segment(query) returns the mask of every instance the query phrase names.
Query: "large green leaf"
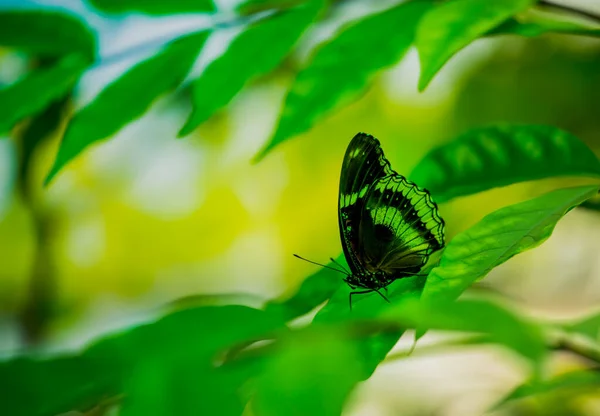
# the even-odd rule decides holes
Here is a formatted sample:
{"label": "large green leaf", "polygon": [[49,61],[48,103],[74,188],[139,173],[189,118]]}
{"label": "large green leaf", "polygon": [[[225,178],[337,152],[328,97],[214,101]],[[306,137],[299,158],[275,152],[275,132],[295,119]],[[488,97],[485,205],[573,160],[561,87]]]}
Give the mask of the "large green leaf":
{"label": "large green leaf", "polygon": [[95,7],[103,11],[111,13],[138,12],[156,15],[165,15],[181,13],[200,12],[211,12],[215,10],[215,6],[213,0],[171,0],[167,1],[159,0],[90,0],[90,3]]}
{"label": "large green leaf", "polygon": [[507,125],[474,129],[462,135],[453,141],[434,149],[423,158],[410,175],[411,180],[430,191],[438,203],[443,202],[455,197],[480,192],[495,187],[508,185],[518,182],[564,175],[591,176],[600,176],[600,161],[588,147],[573,135],[550,126],[534,125]]}
{"label": "large green leaf", "polygon": [[545,339],[541,328],[520,318],[517,314],[501,306],[486,300],[466,300],[450,303],[439,304],[419,301],[416,297],[407,297],[402,300],[386,307],[376,322],[390,324],[392,330],[395,325],[410,328],[421,328],[481,333],[487,335],[487,341],[506,346],[530,360],[539,369],[546,354]]}
{"label": "large green leaf", "polygon": [[524,11],[537,1],[535,0],[505,0],[501,1],[475,0],[450,0],[440,4],[424,16],[419,25],[416,36],[416,45],[419,53],[421,65],[421,74],[419,82],[419,90],[424,90],[435,75],[452,56],[461,49],[499,25],[517,13]]}
{"label": "large green leaf", "polygon": [[35,56],[42,57],[54,57],[72,54],[79,54],[91,61],[96,53],[96,44],[94,36],[86,26],[79,20],[66,14],[47,11],[0,11],[0,45],[18,49]]}
{"label": "large green leaf", "polygon": [[138,351],[137,363],[126,377],[124,389],[127,395],[122,414],[129,416],[135,415],[210,414],[239,415],[246,404],[238,391],[243,383],[256,372],[252,365],[215,365],[215,361],[223,361],[223,351],[238,344],[266,338],[285,328],[279,319],[261,311],[241,306],[225,306],[221,307],[202,307],[177,312],[146,328],[138,328],[135,345],[143,351]]}
{"label": "large green leaf", "polygon": [[[174,405],[182,398],[186,400],[180,406],[188,406],[190,410],[211,408],[210,414],[223,414],[216,409],[240,408],[219,403],[218,397],[242,401],[238,393],[239,386],[256,371],[245,362],[235,361],[218,366],[214,363],[223,361],[223,352],[239,344],[267,338],[285,330],[284,324],[278,319],[259,310],[240,306],[210,306],[177,311],[154,322],[106,337],[96,342],[78,356],[57,357],[45,359],[17,358],[0,362],[0,400],[3,412],[12,415],[43,416],[62,413],[72,410],[87,410],[102,401],[118,395],[126,396],[125,414],[174,414],[171,409],[182,409]],[[157,406],[155,411],[145,413],[148,404]],[[159,407],[167,402],[169,407]],[[212,394],[208,397],[203,396],[207,392]],[[158,392],[158,397],[149,397]]]}
{"label": "large green leaf", "polygon": [[597,193],[599,185],[559,189],[548,193],[534,199],[500,209],[488,215],[472,227],[457,235],[447,246],[441,258],[439,266],[433,269],[429,275],[422,294],[423,300],[435,303],[455,299],[474,282],[483,277],[492,269],[517,254],[539,245],[550,236],[557,222],[570,210]]}
{"label": "large green leaf", "polygon": [[374,74],[381,70],[394,64],[401,58],[413,42],[416,25],[421,17],[431,6],[430,1],[411,1],[368,17],[347,27],[331,40],[318,49],[306,67],[300,71],[287,96],[278,125],[274,134],[263,150],[257,156],[257,160],[282,142],[311,128],[316,122],[335,109],[356,99],[368,85]]}
{"label": "large green leaf", "polygon": [[54,164],[46,180],[46,184],[70,161],[92,143],[106,138],[115,133],[124,126],[142,115],[160,95],[175,87],[183,81],[204,45],[209,32],[199,32],[179,39],[169,45],[160,53],[136,65],[122,76],[104,89],[92,102],[76,114],[70,122],[63,138]]}
{"label": "large green leaf", "polygon": [[344,337],[344,333],[333,328],[313,328],[309,331],[301,331],[280,344],[278,349],[267,365],[257,384],[257,392],[253,403],[257,415],[313,415],[317,416],[340,415],[344,402],[356,382],[359,366],[362,359],[354,344]]}
{"label": "large green leaf", "polygon": [[524,384],[518,387],[512,391],[504,398],[494,406],[494,410],[511,401],[544,394],[550,394],[565,390],[571,390],[580,394],[588,392],[597,392],[600,385],[600,373],[596,371],[584,370],[561,374],[545,381],[535,381]]}
{"label": "large green leaf", "polygon": [[239,35],[231,44],[225,53],[212,62],[192,84],[193,110],[186,123],[180,132],[180,136],[187,135],[197,126],[223,107],[240,91],[247,81],[257,76],[271,71],[276,68],[287,54],[303,32],[314,19],[323,6],[323,0],[314,0],[300,8],[266,18],[252,25]]}
{"label": "large green leaf", "polygon": [[118,384],[114,381],[115,367],[110,360],[90,360],[84,357],[74,356],[64,356],[47,359],[19,358],[8,361],[0,362],[0,398],[3,413],[15,416],[43,416],[60,414],[75,409],[86,410],[91,408],[103,399],[119,393]]}
{"label": "large green leaf", "polygon": [[64,97],[74,86],[83,71],[89,62],[80,55],[71,55],[63,58],[56,64],[49,68],[42,68],[33,72],[21,80],[5,88],[0,90],[0,134],[8,132],[16,123],[25,118],[40,112],[54,102]]}
{"label": "large green leaf", "polygon": [[[350,320],[369,319],[377,316],[381,311],[387,307],[387,303],[377,294],[372,293],[354,296],[352,312],[349,307],[349,296],[350,290],[347,285],[343,284],[329,301],[317,314],[313,320],[315,324],[328,324]],[[398,328],[394,330],[375,332],[365,337],[354,340],[362,358],[359,372],[354,383],[368,379],[401,337],[404,332],[404,328]],[[406,298],[420,295],[425,283],[426,275],[401,279],[390,285],[386,295],[392,303],[402,302]]]}

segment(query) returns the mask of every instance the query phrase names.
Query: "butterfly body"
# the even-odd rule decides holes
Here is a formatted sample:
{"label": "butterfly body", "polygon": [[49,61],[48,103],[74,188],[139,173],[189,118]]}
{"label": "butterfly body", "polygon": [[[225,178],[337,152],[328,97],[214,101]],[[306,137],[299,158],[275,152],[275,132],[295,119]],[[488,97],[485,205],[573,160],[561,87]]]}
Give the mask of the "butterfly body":
{"label": "butterfly body", "polygon": [[444,223],[438,212],[437,207],[426,190],[420,188],[392,169],[381,148],[379,141],[372,136],[360,132],[352,140],[347,149],[342,166],[340,181],[338,215],[341,240],[345,256],[351,272],[345,280],[353,290],[357,288],[364,289],[350,294],[378,292],[397,279],[417,274],[425,264],[432,253],[442,248],[444,244]]}

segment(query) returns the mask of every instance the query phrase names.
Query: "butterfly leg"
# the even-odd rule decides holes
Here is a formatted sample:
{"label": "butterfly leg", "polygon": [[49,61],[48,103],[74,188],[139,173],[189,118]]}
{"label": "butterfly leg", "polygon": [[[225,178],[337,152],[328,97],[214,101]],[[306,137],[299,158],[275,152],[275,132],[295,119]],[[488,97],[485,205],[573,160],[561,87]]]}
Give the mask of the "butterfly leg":
{"label": "butterfly leg", "polygon": [[352,295],[358,294],[362,294],[369,293],[373,291],[372,289],[368,289],[370,290],[358,291],[350,292],[349,297],[349,303],[350,311],[352,311]]}

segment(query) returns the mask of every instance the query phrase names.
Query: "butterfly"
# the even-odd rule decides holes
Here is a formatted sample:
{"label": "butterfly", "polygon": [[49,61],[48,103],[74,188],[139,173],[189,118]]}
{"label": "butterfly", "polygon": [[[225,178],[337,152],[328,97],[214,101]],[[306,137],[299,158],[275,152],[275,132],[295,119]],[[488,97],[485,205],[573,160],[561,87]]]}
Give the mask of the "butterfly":
{"label": "butterfly", "polygon": [[344,254],[350,270],[344,280],[352,290],[349,296],[350,309],[352,305],[352,295],[375,291],[388,300],[380,291],[396,280],[418,274],[432,253],[444,247],[444,223],[429,193],[393,170],[385,157],[379,141],[371,135],[359,132],[349,143],[342,164],[339,191],[338,215],[340,236]]}

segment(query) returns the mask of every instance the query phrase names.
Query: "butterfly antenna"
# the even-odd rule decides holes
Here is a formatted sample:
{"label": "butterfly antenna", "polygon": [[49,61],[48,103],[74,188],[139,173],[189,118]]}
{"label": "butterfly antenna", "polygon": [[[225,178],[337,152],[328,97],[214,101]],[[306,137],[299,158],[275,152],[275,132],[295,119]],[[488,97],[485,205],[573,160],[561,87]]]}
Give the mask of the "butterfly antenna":
{"label": "butterfly antenna", "polygon": [[296,254],[293,254],[294,256],[295,257],[313,264],[341,273],[345,275],[349,275],[346,272],[330,266],[324,265],[320,263],[315,262],[302,257]]}
{"label": "butterfly antenna", "polygon": [[334,258],[330,257],[330,261],[337,265],[339,267],[343,270],[349,275],[351,274],[343,265],[337,262]]}

